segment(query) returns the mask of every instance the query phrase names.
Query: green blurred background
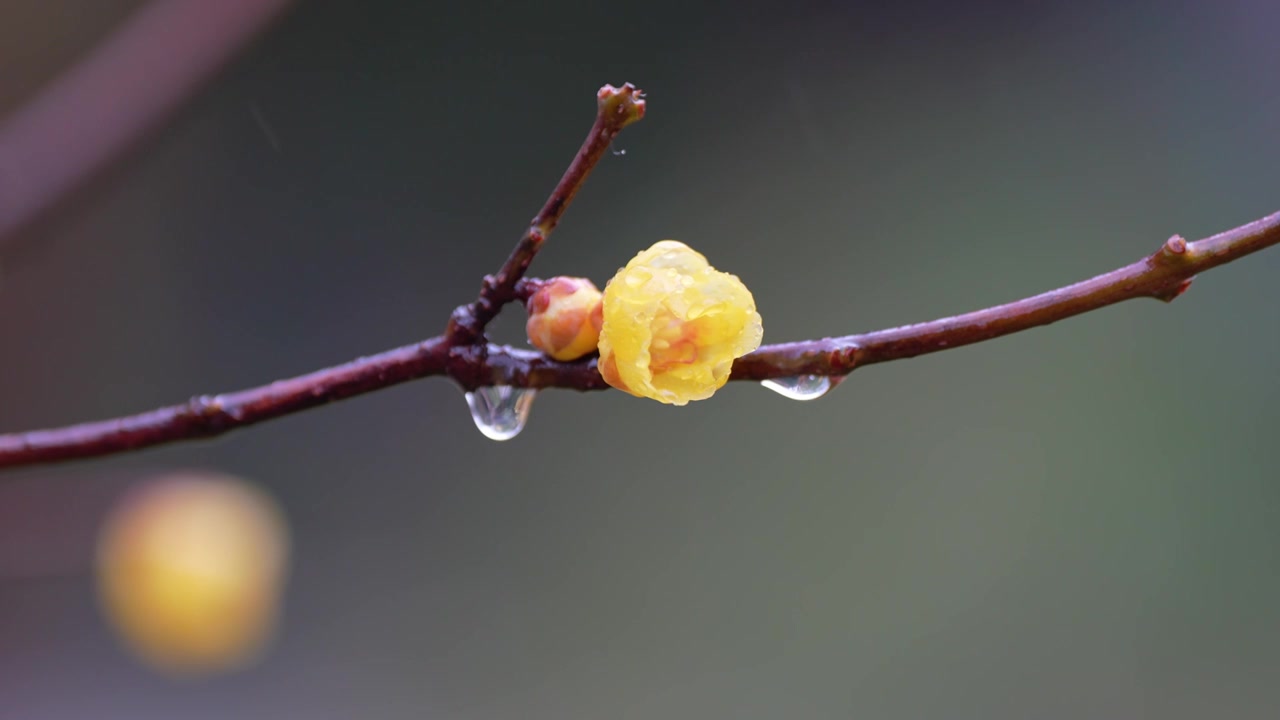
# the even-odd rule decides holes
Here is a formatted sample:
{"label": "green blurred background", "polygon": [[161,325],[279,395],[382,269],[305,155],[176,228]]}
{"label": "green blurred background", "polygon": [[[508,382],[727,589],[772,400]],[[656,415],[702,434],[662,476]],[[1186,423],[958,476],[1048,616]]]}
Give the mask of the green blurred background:
{"label": "green blurred background", "polygon": [[[475,431],[458,388],[439,378],[402,386],[227,436],[109,459],[6,473],[0,480],[0,716],[19,718],[734,718],[1273,717],[1280,706],[1280,507],[1278,250],[1208,273],[1173,305],[1139,300],[1007,339],[860,371],[821,401],[800,404],[743,383],[681,410],[615,393],[543,392],[522,436],[496,445]],[[502,260],[579,145],[601,84],[633,81],[649,92],[649,113],[602,163],[533,267],[534,275],[583,274],[601,283],[638,250],[667,236],[689,242],[754,290],[769,343],[868,330],[962,312],[1058,286],[1137,259],[1175,232],[1198,238],[1280,209],[1280,6],[1273,2],[535,3],[311,2],[300,4],[145,144],[20,237],[0,265],[0,431],[101,418],[292,375],[433,335]],[[137,476],[180,467],[209,467],[258,480],[283,503],[294,529],[295,561],[278,644],[259,666],[225,678],[171,683],[131,661],[98,616],[90,571],[96,523],[111,500]],[[7,0],[0,12],[0,113],[9,112],[141,4],[136,0]],[[522,320],[509,311],[497,331],[517,343]]]}

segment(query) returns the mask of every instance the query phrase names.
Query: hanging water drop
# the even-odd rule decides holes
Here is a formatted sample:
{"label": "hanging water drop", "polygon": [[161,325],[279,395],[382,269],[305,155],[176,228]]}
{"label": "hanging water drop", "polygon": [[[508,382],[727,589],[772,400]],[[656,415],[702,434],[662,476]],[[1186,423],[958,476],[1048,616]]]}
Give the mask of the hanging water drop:
{"label": "hanging water drop", "polygon": [[536,390],[509,386],[491,386],[478,388],[464,394],[472,417],[479,431],[491,440],[504,441],[513,438],[521,432],[527,421],[532,403],[536,395]]}
{"label": "hanging water drop", "polygon": [[764,380],[759,384],[787,398],[802,401],[814,400],[826,394],[833,386],[832,380],[829,376],[815,375],[802,375]]}

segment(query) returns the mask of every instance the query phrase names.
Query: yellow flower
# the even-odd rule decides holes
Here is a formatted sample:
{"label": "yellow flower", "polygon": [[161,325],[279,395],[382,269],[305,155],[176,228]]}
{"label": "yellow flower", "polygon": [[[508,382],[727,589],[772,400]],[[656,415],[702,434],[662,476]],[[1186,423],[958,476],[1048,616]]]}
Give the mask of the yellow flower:
{"label": "yellow flower", "polygon": [[596,351],[601,323],[601,292],[588,280],[583,278],[557,277],[548,281],[533,294],[527,302],[528,316],[526,330],[530,343],[558,361],[571,361]]}
{"label": "yellow flower", "polygon": [[608,384],[631,394],[677,405],[708,398],[727,382],[734,360],[758,348],[762,339],[762,324],[751,293],[736,276],[712,269],[705,257],[678,241],[664,240],[635,256],[606,286],[603,302],[603,320],[599,342],[599,370]]}
{"label": "yellow flower", "polygon": [[99,541],[97,570],[102,609],[127,646],[156,669],[177,674],[200,674],[232,670],[255,660],[270,640],[279,609],[287,571],[288,531],[279,509],[262,491],[238,479],[204,472],[184,471],[147,484],[127,495],[111,512]]}

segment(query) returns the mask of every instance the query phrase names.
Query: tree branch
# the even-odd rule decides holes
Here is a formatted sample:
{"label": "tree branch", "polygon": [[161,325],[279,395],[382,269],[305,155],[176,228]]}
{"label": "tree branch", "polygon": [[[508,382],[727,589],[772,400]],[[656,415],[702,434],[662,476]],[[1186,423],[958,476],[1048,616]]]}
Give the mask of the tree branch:
{"label": "tree branch", "polygon": [[[643,114],[642,96],[629,85],[618,91],[607,86],[601,93],[597,121],[573,163],[497,275],[486,278],[478,301],[455,310],[445,335],[261,387],[213,396],[199,396],[185,403],[130,416],[54,429],[0,435],[0,468],[106,455],[182,440],[209,437],[299,411],[428,376],[446,376],[467,390],[493,385],[584,390],[606,390],[593,358],[567,363],[555,361],[540,353],[487,343],[483,330],[503,304],[523,299],[539,281],[522,277],[530,262],[591,169],[620,129]],[[735,362],[732,379],[754,381],[800,375],[843,376],[864,365],[908,358],[996,338],[1139,297],[1171,301],[1187,289],[1196,274],[1280,243],[1279,212],[1254,222],[1192,243],[1174,235],[1150,256],[1110,272],[1065,287],[1006,304],[925,323],[834,338],[765,346]],[[632,106],[625,122],[611,124],[607,116],[617,111],[612,99]]]}
{"label": "tree branch", "polygon": [[927,322],[843,337],[763,347],[735,363],[732,379],[757,380],[806,374],[845,375],[860,366],[908,358],[972,344],[1051,323],[1129,299],[1148,297],[1170,302],[1187,290],[1196,274],[1280,243],[1280,211],[1253,222],[1192,243],[1175,234],[1150,256],[1107,273],[1054,290],[1003,305]]}
{"label": "tree branch", "polygon": [[134,14],[122,27],[0,125],[0,240],[26,224],[154,127],[284,9],[292,0],[155,0]]}
{"label": "tree branch", "polygon": [[446,374],[467,389],[496,384],[545,387],[568,380],[581,389],[607,388],[592,362],[563,365],[537,353],[490,344],[484,329],[506,303],[526,300],[540,281],[523,278],[530,264],[591,172],[621,129],[644,117],[646,105],[642,92],[629,83],[617,89],[607,84],[597,92],[597,116],[578,153],[497,274],[485,277],[478,299],[453,311],[444,335],[341,365],[257,388],[213,396],[196,396],[187,402],[134,415],[49,430],[0,435],[0,468],[112,454],[180,440],[210,437],[238,428],[417,378]]}

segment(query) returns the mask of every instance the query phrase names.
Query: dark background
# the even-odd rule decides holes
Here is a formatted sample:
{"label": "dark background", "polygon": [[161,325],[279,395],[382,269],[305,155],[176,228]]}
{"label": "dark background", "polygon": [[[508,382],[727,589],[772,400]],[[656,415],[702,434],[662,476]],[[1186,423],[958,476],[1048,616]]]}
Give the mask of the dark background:
{"label": "dark background", "polygon": [[[1270,251],[1207,274],[1172,306],[1139,300],[1007,339],[860,371],[824,400],[799,404],[740,382],[681,410],[615,393],[543,392],[523,435],[498,445],[475,432],[458,389],[440,378],[402,386],[227,436],[109,459],[6,473],[0,480],[0,716],[18,718],[715,718],[1272,717],[1280,700],[1280,570],[1279,334],[1275,331],[1280,252]],[[649,92],[649,113],[603,161],[532,271],[606,279],[639,249],[667,236],[689,242],[753,289],[770,342],[875,329],[975,309],[1074,281],[1137,259],[1175,232],[1194,239],[1280,209],[1279,5],[1273,2],[536,3],[310,2],[300,4],[144,145],[19,237],[0,259],[0,431],[95,419],[269,381],[434,335],[504,257],[571,157],[591,121],[598,86],[632,80]],[[124,654],[97,613],[90,567],[99,514],[135,477],[180,467],[209,467],[255,479],[282,501],[294,529],[294,568],[278,644],[259,666],[224,678],[172,683]],[[13,109],[139,5],[125,0],[7,0],[0,12],[0,114]],[[520,318],[507,314],[500,339],[519,342]]]}

